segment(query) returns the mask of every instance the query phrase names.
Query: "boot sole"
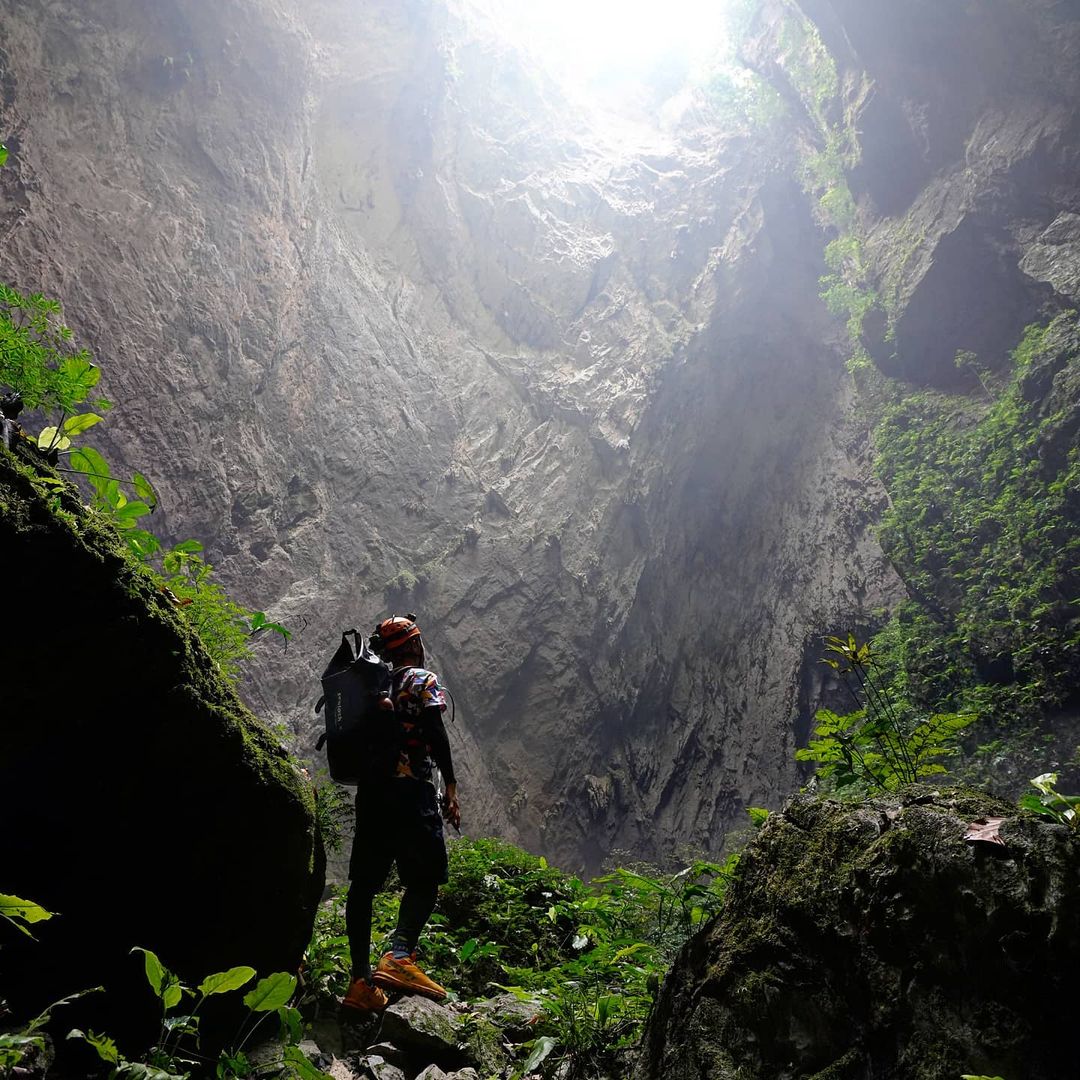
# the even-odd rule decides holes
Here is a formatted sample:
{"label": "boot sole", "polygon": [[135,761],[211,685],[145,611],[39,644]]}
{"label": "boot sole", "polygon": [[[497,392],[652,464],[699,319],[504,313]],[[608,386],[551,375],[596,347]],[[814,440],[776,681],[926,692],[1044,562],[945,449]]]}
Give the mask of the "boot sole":
{"label": "boot sole", "polygon": [[396,981],[393,976],[378,972],[373,977],[373,981],[376,985],[385,990],[390,990],[406,994],[414,994],[425,997],[436,1002],[441,1002],[445,1000],[447,993],[435,991],[415,984]]}

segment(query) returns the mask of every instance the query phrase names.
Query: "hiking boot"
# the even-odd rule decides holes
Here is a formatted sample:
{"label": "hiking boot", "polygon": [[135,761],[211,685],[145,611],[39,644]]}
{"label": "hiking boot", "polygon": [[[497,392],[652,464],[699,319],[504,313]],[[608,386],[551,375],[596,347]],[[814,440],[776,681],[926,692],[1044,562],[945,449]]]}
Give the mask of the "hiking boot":
{"label": "hiking boot", "polygon": [[347,993],[341,1003],[343,1007],[360,1012],[376,1012],[384,1010],[388,1004],[387,995],[377,986],[371,985],[365,979],[360,978],[352,980]]}
{"label": "hiking boot", "polygon": [[446,996],[446,990],[422,972],[415,962],[415,953],[408,957],[398,959],[393,956],[392,952],[387,952],[380,958],[373,980],[378,986],[408,994],[418,994],[435,1001],[442,1001]]}

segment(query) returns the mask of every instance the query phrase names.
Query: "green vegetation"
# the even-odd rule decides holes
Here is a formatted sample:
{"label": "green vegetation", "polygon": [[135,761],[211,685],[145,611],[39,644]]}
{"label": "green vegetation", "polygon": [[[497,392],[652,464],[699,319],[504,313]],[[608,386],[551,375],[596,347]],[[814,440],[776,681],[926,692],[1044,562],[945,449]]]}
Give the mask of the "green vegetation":
{"label": "green vegetation", "polygon": [[803,155],[798,176],[805,191],[816,199],[818,219],[834,235],[824,251],[829,273],[820,278],[821,296],[831,313],[845,319],[849,336],[856,350],[856,361],[865,361],[859,342],[865,316],[881,302],[877,291],[870,286],[863,256],[857,207],[847,181],[847,170],[858,163],[860,154],[855,119],[841,101],[841,83],[837,66],[814,25],[794,8],[788,8],[780,25],[777,60],[793,90],[797,93],[820,136],[820,146]]}
{"label": "green vegetation", "polygon": [[1021,808],[1029,810],[1063,824],[1076,828],[1080,825],[1080,817],[1075,809],[1080,805],[1080,796],[1063,794],[1057,791],[1058,773],[1049,772],[1033,778],[1030,782],[1039,794],[1028,793],[1022,796],[1019,801]]}
{"label": "green vegetation", "polygon": [[143,953],[146,979],[161,1005],[161,1025],[157,1043],[152,1047],[145,1062],[128,1061],[110,1036],[73,1029],[67,1038],[82,1040],[94,1049],[103,1062],[111,1066],[108,1080],[185,1080],[195,1073],[207,1074],[211,1068],[218,1080],[238,1080],[254,1075],[255,1069],[244,1051],[269,1015],[277,1015],[283,1047],[281,1061],[260,1065],[260,1072],[276,1071],[310,1080],[325,1080],[326,1075],[311,1065],[298,1047],[304,1029],[299,1010],[291,1003],[296,996],[297,977],[280,971],[261,979],[242,999],[248,1011],[232,1044],[213,1061],[201,1053],[199,1036],[200,1008],[213,996],[236,992],[250,983],[257,973],[251,967],[239,966],[206,977],[197,988],[188,987],[149,950],[138,948],[132,951]]}
{"label": "green vegetation", "polygon": [[830,788],[862,793],[868,790],[888,791],[946,771],[939,759],[959,753],[958,736],[976,719],[974,713],[929,713],[922,711],[903,698],[898,698],[883,677],[877,660],[868,643],[858,644],[851,634],[846,639],[828,638],[826,647],[833,655],[824,661],[843,678],[858,708],[845,716],[824,709],[817,713],[814,735],[807,748],[796,751],[796,759],[818,762],[817,774]]}
{"label": "green vegetation", "polygon": [[103,988],[97,987],[92,989],[74,994],[52,1004],[20,1030],[0,1033],[0,1076],[4,1077],[20,1075],[15,1070],[20,1067],[28,1068],[45,1055],[47,1046],[43,1030],[52,1020],[52,1011],[92,993],[100,992]]}
{"label": "green vegetation", "polygon": [[[463,999],[480,998],[505,989],[535,1004],[542,1018],[532,1039],[521,1048],[548,1076],[565,1061],[575,1077],[606,1066],[615,1067],[620,1051],[635,1043],[650,1008],[657,985],[683,942],[718,910],[738,859],[733,855],[723,865],[699,860],[677,874],[662,874],[651,868],[618,869],[587,884],[502,841],[460,839],[450,843],[450,881],[440,892],[438,908],[421,943],[424,969]],[[324,996],[344,993],[348,980],[349,958],[344,926],[344,892],[322,906],[306,961],[308,984]],[[397,916],[397,893],[389,890],[376,897],[374,931],[376,940],[389,938]]]}
{"label": "green vegetation", "polygon": [[721,123],[732,126],[744,126],[754,130],[768,129],[786,114],[785,106],[782,98],[775,88],[755,73],[738,66],[726,65],[713,72],[704,88],[706,99],[712,107]]}
{"label": "green vegetation", "polygon": [[[137,471],[128,482],[118,479],[101,453],[89,446],[73,447],[72,442],[102,420],[100,412],[75,412],[88,399],[92,408],[103,412],[112,405],[104,398],[89,399],[102,375],[86,349],[75,350],[70,329],[61,323],[61,305],[38,294],[24,296],[6,285],[0,285],[0,384],[20,396],[22,404],[48,421],[33,441],[60,472],[80,477],[87,483],[90,505],[110,522],[124,542],[132,559],[149,568],[162,588],[172,598],[196,631],[223,674],[235,680],[242,661],[250,656],[253,638],[268,631],[288,640],[289,631],[260,612],[249,611],[232,601],[212,576],[212,567],[201,558],[202,545],[191,539],[164,550],[157,536],[139,525],[158,506],[158,496],[149,480]],[[51,493],[54,509],[61,514],[60,493],[65,485],[62,479],[42,469],[33,482],[43,491]]]}
{"label": "green vegetation", "polygon": [[[1034,745],[1042,719],[1080,694],[1080,464],[1076,447],[1067,444],[1068,414],[1076,397],[1078,344],[1068,337],[1069,314],[1047,327],[1031,327],[1014,353],[1012,370],[1002,375],[968,352],[957,355],[957,366],[970,373],[977,392],[972,397],[912,390],[877,373],[860,342],[866,315],[885,306],[870,280],[858,211],[846,178],[860,155],[855,118],[861,88],[853,82],[845,100],[835,64],[813,26],[792,8],[782,22],[777,61],[821,136],[819,147],[802,158],[801,182],[816,199],[821,223],[833,233],[824,253],[829,272],[821,278],[822,297],[831,312],[844,320],[854,349],[849,364],[874,434],[880,476],[892,502],[879,530],[883,549],[903,578],[910,596],[869,644],[877,679],[902,717],[979,716],[983,756],[1016,755],[1023,743],[1031,752],[1018,762],[1021,769],[1034,765],[1042,749]],[[878,720],[871,714],[821,717],[818,740],[803,756],[836,766],[835,780],[852,775],[840,749],[847,740],[857,747],[861,730],[873,739]],[[1045,350],[1057,350],[1058,378],[1065,390],[1044,413],[1049,385],[1039,388],[1033,371],[1046,365]],[[897,240],[917,252],[922,238],[899,233]],[[974,765],[968,779],[979,780],[979,766]]]}
{"label": "green vegetation", "polygon": [[926,392],[899,395],[885,410],[876,432],[879,471],[892,500],[881,527],[881,543],[913,595],[873,643],[897,693],[911,702],[977,712],[997,722],[1033,723],[1080,691],[1080,515],[1080,449],[1055,442],[1063,414],[1042,415],[1039,395],[1027,396],[1033,363],[1046,345],[1064,372],[1074,371],[1080,359],[1071,339],[1064,338],[1071,316],[1062,316],[1048,328],[1030,328],[1015,353],[1013,376],[993,401],[975,401]]}
{"label": "green vegetation", "polygon": [[[81,433],[102,419],[95,413],[73,414],[77,406],[86,401],[100,380],[100,369],[94,365],[87,350],[72,350],[72,331],[59,322],[61,311],[58,303],[39,294],[24,296],[8,286],[0,284],[0,384],[6,384],[20,394],[26,407],[55,419],[39,436],[39,446],[66,449],[72,437]],[[104,411],[111,407],[109,400],[98,398],[90,402],[92,409]]]}
{"label": "green vegetation", "polygon": [[751,33],[755,18],[762,6],[761,0],[733,0],[724,7],[725,32],[721,36],[721,45],[700,87],[700,92],[710,108],[715,121],[725,128],[749,130],[757,134],[779,130],[778,123],[787,113],[787,107],[781,95],[770,82],[747,66],[740,55],[740,47]]}
{"label": "green vegetation", "polygon": [[[819,713],[814,742],[797,757],[821,762],[821,775],[839,787],[859,781],[865,788],[890,787],[927,773],[879,751],[878,740],[918,734],[918,748],[937,759],[948,754],[976,716],[980,743],[960,774],[978,783],[988,763],[1008,758],[1019,771],[1036,767],[1043,758],[1042,720],[1080,694],[1080,450],[1068,434],[1072,406],[1063,394],[1057,408],[1045,408],[1047,388],[1075,382],[1080,356],[1071,312],[1046,327],[1030,327],[1015,352],[1010,376],[983,375],[976,398],[907,389],[878,375],[863,379],[864,400],[876,413],[877,469],[891,499],[878,532],[885,552],[902,577],[910,595],[865,647],[834,641],[833,649],[858,680],[868,680],[865,706],[847,716]],[[1062,807],[1046,790],[1044,807]]]}
{"label": "green vegetation", "polygon": [[29,937],[34,937],[28,926],[51,919],[53,914],[34,902],[10,895],[0,894],[0,918],[4,919]]}

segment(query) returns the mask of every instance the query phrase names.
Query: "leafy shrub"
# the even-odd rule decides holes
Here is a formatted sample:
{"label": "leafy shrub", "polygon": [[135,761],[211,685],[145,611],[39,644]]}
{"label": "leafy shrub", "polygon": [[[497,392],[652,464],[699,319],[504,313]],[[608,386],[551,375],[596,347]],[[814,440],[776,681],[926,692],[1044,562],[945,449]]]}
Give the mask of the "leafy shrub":
{"label": "leafy shrub", "polygon": [[1080,804],[1080,796],[1061,794],[1057,789],[1058,773],[1049,772],[1033,778],[1030,782],[1039,794],[1027,793],[1018,800],[1021,807],[1075,828],[1080,827],[1080,816],[1077,812],[1077,808]]}
{"label": "leafy shrub", "polygon": [[[102,418],[95,414],[86,414],[74,423],[68,423],[69,415],[88,398],[100,380],[101,370],[93,364],[88,349],[75,350],[72,345],[72,331],[60,321],[60,304],[39,294],[23,295],[6,285],[0,284],[0,381],[19,393],[26,407],[47,417],[57,413],[56,422],[42,433],[50,432],[45,445],[52,446],[68,435],[81,433]],[[112,404],[102,397],[91,401],[91,407],[103,412]]]}
{"label": "leafy shrub", "polygon": [[796,751],[796,759],[818,762],[818,776],[835,790],[890,790],[946,771],[939,759],[959,752],[958,737],[975,719],[974,713],[919,713],[906,699],[896,697],[868,644],[859,645],[851,634],[846,639],[828,637],[827,648],[834,655],[823,660],[843,678],[858,708],[845,716],[826,709],[817,713],[814,735],[807,748]]}
{"label": "leafy shrub", "polygon": [[239,1080],[253,1075],[255,1070],[243,1051],[269,1015],[277,1016],[283,1041],[282,1058],[272,1066],[283,1071],[285,1075],[298,1075],[315,1080],[327,1080],[326,1075],[312,1066],[298,1048],[303,1028],[299,1010],[291,1004],[298,984],[295,976],[280,971],[258,981],[242,1000],[248,1011],[232,1044],[213,1060],[201,1054],[199,1036],[200,1010],[210,997],[243,990],[256,975],[255,969],[244,965],[207,976],[196,989],[185,985],[152,951],[140,948],[131,951],[143,953],[146,978],[161,1006],[161,1025],[156,1045],[151,1048],[146,1063],[126,1059],[112,1038],[90,1031],[72,1030],[67,1037],[85,1041],[107,1065],[111,1065],[110,1080],[185,1080],[193,1074],[208,1075],[211,1069],[218,1080]]}
{"label": "leafy shrub", "polygon": [[1034,720],[1080,692],[1080,501],[1080,448],[1070,444],[1059,455],[1049,451],[1062,415],[1042,415],[1040,400],[1028,400],[1024,390],[1034,360],[1046,346],[1052,347],[1063,372],[1075,371],[1080,360],[1073,337],[1064,337],[1070,316],[1062,316],[1050,327],[1030,327],[1014,354],[1012,375],[988,403],[927,392],[900,395],[886,409],[875,434],[879,471],[892,500],[879,532],[884,549],[901,574],[912,597],[874,641],[874,649],[895,675],[899,692],[914,703],[940,702],[947,708],[975,711],[1015,727],[1019,717]]}

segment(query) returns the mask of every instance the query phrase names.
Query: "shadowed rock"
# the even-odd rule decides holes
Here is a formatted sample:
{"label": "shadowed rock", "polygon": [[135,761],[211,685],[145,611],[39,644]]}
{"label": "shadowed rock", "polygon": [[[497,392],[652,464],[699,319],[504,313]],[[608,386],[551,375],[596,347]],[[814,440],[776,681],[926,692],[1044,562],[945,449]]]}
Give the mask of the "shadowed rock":
{"label": "shadowed rock", "polygon": [[106,992],[79,1004],[106,1014],[109,1034],[121,1035],[118,1025],[152,1036],[159,1013],[132,946],[146,946],[189,984],[234,965],[249,964],[264,974],[298,969],[324,879],[310,787],[268,731],[249,713],[154,580],[126,558],[115,533],[68,488],[52,503],[55,489],[34,486],[41,467],[37,453],[21,438],[15,454],[0,450],[0,531],[7,619],[0,656],[0,818],[4,833],[3,890],[32,899],[58,914],[30,940],[2,925],[3,995],[18,1014],[31,1013],[60,997],[104,982]]}
{"label": "shadowed rock", "polygon": [[[953,1080],[963,1073],[1045,1080],[1072,1074],[1077,1060],[1069,994],[1080,955],[1080,842],[1073,830],[1024,813],[988,795],[921,787],[859,805],[798,796],[770,820],[745,854],[722,915],[685,947],[664,986],[648,1030],[639,1076],[669,1080],[900,1080]],[[971,822],[990,817],[1002,817],[1000,841],[965,839]]]}

